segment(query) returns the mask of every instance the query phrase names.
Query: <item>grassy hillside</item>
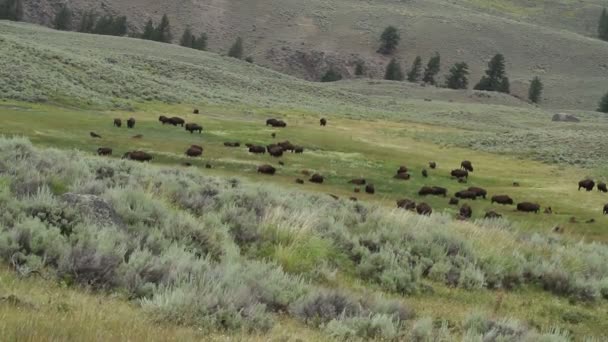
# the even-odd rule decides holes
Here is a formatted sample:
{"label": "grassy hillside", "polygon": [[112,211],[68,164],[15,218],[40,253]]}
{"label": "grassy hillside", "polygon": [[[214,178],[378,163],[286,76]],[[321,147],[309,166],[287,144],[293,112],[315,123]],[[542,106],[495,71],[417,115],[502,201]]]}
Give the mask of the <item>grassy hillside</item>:
{"label": "grassy hillside", "polygon": [[[427,59],[437,50],[443,57],[443,73],[455,62],[467,61],[472,69],[472,80],[477,81],[491,56],[499,52],[505,54],[514,93],[525,97],[528,83],[534,75],[541,76],[546,86],[545,105],[550,108],[560,108],[594,110],[600,97],[608,90],[608,70],[605,60],[608,50],[608,44],[594,39],[603,2],[599,0],[570,1],[472,0],[353,1],[349,0],[330,1],[262,0],[251,1],[235,0],[204,0],[193,2],[161,2],[149,0],[108,0],[101,9],[97,2],[88,0],[75,0],[70,2],[76,13],[90,9],[128,15],[134,29],[141,31],[148,18],[159,20],[163,12],[169,15],[176,40],[187,25],[209,34],[211,51],[225,54],[238,35],[245,39],[246,54],[254,56],[256,62],[282,72],[317,81],[330,66],[337,68],[346,76],[354,75],[355,61],[365,61],[368,74],[381,79],[388,58],[376,54],[378,34],[389,24],[397,26],[403,35],[402,43],[396,55],[409,67],[417,54]],[[59,4],[56,0],[25,1],[28,18],[37,23],[49,23]]]}

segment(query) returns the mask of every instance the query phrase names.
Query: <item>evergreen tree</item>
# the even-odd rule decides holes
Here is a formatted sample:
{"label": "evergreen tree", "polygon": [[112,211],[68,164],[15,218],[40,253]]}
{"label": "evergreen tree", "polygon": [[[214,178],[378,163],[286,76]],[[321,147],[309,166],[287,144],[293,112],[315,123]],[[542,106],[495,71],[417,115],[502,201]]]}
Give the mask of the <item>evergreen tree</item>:
{"label": "evergreen tree", "polygon": [[381,45],[377,52],[387,55],[392,53],[396,48],[400,40],[400,36],[397,29],[393,26],[387,26],[381,35],[380,39],[381,41]]}
{"label": "evergreen tree", "polygon": [[608,41],[608,13],[606,9],[607,8],[604,8],[600,17],[598,28],[598,37],[603,40]]}
{"label": "evergreen tree", "polygon": [[488,64],[488,68],[485,73],[486,73],[474,88],[476,90],[496,91],[505,93],[509,93],[510,91],[509,79],[506,75],[505,64],[505,60],[503,54],[496,54]]}
{"label": "evergreen tree", "polygon": [[4,20],[19,21],[23,20],[23,7],[22,0],[0,0],[0,20]]}
{"label": "evergreen tree", "polygon": [[125,16],[121,16],[117,18],[116,17],[113,24],[112,35],[119,36],[124,36],[126,35],[128,30],[127,17]]}
{"label": "evergreen tree", "polygon": [[355,75],[358,76],[362,76],[364,73],[364,63],[362,62],[357,62],[355,68]]}
{"label": "evergreen tree", "polygon": [[241,37],[238,37],[235,42],[230,49],[227,56],[231,57],[241,59],[243,55],[244,50],[243,46],[243,42]]}
{"label": "evergreen tree", "polygon": [[330,68],[321,79],[321,82],[332,82],[341,80],[342,78],[341,74],[331,68]]}
{"label": "evergreen tree", "polygon": [[468,65],[464,62],[460,62],[462,63],[457,63],[452,66],[449,72],[449,74],[446,78],[446,87],[453,89],[466,89],[468,85],[468,81],[467,77],[469,74]]}
{"label": "evergreen tree", "polygon": [[201,33],[201,35],[197,38],[194,41],[193,48],[199,50],[206,50],[207,46],[208,37],[207,36],[205,33]]}
{"label": "evergreen tree", "polygon": [[96,20],[96,15],[94,11],[88,11],[83,14],[79,25],[78,32],[86,33],[90,33],[94,31]]}
{"label": "evergreen tree", "polygon": [[144,30],[141,37],[143,39],[149,40],[153,40],[155,32],[155,29],[153,21],[150,19],[149,19],[145,26]]}
{"label": "evergreen tree", "polygon": [[407,75],[407,80],[410,82],[418,82],[422,74],[422,60],[420,56],[417,56],[414,62],[413,63],[411,68]]}
{"label": "evergreen tree", "polygon": [[529,90],[528,95],[529,100],[534,103],[538,103],[541,101],[541,97],[543,89],[543,85],[539,77],[534,77],[534,78],[531,82]]}
{"label": "evergreen tree", "polygon": [[172,39],[172,35],[169,22],[168,15],[164,14],[159,25],[158,26],[154,31],[153,40],[166,43],[171,43]]}
{"label": "evergreen tree", "polygon": [[435,56],[431,57],[428,62],[424,72],[423,81],[426,83],[434,85],[436,84],[435,76],[439,73],[441,60],[439,53],[436,53]]}
{"label": "evergreen tree", "polygon": [[608,94],[607,92],[601,100],[599,104],[598,110],[599,112],[608,113]]}
{"label": "evergreen tree", "polygon": [[396,60],[395,58],[392,58],[388,65],[387,65],[384,79],[386,80],[401,81],[404,79],[404,76],[400,65]]}
{"label": "evergreen tree", "polygon": [[58,30],[64,30],[66,31],[71,29],[72,13],[70,9],[67,5],[64,5],[59,11],[56,15],[54,21],[54,28]]}
{"label": "evergreen tree", "polygon": [[184,31],[180,40],[180,45],[184,47],[186,47],[193,48],[196,39],[194,35],[192,33],[190,27],[186,27]]}
{"label": "evergreen tree", "polygon": [[108,15],[105,15],[97,20],[93,29],[92,32],[96,34],[107,35],[109,35],[112,27],[113,25],[113,17]]}

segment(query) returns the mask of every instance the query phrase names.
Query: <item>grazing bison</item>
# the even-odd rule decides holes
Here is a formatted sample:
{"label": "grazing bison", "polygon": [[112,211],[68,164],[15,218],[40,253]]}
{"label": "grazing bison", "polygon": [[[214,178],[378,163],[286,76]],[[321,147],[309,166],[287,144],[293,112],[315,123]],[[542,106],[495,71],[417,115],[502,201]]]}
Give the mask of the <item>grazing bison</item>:
{"label": "grazing bison", "polygon": [[300,154],[304,152],[304,148],[300,146],[295,146],[292,152],[295,152],[296,154]]}
{"label": "grazing bison", "polygon": [[432,161],[430,163],[429,161],[429,166],[431,169],[435,169],[437,165],[436,166],[436,162]]}
{"label": "grazing bison", "polygon": [[224,142],[224,146],[229,147],[240,147],[240,142]]}
{"label": "grazing bison", "polygon": [[266,165],[262,165],[257,168],[257,172],[260,173],[264,174],[273,175],[275,174],[276,170],[273,166],[265,164]]}
{"label": "grazing bison", "polygon": [[206,164],[205,165],[206,170],[207,169],[211,169],[212,167],[212,165],[208,163]]}
{"label": "grazing bison", "polygon": [[90,132],[90,136],[93,138],[102,138],[100,135],[94,132]]}
{"label": "grazing bison", "polygon": [[533,212],[538,213],[540,209],[540,205],[535,203],[527,202],[522,202],[517,204],[517,209],[518,211],[527,212]]}
{"label": "grazing bison", "polygon": [[203,149],[203,147],[199,145],[193,145],[195,144],[191,145],[191,149],[192,148],[198,149],[202,151]]}
{"label": "grazing bison", "polygon": [[484,218],[487,219],[495,219],[502,218],[502,215],[492,210],[487,212],[486,211]]}
{"label": "grazing bison", "polygon": [[474,170],[471,162],[467,160],[465,160],[461,162],[461,168],[468,171],[469,172],[473,172],[473,170]]}
{"label": "grazing bison", "polygon": [[295,182],[298,184],[304,184],[304,180],[298,178]]}
{"label": "grazing bison", "polygon": [[396,179],[403,180],[409,180],[411,176],[406,172],[400,172],[402,173],[398,173],[392,178]]}
{"label": "grazing bison", "polygon": [[178,126],[178,125],[182,127],[184,126],[185,120],[181,119],[183,118],[176,117],[172,117],[168,119],[167,123],[168,123],[174,126]]}
{"label": "grazing bison", "polygon": [[353,179],[348,182],[350,184],[360,185],[364,185],[366,184],[366,180],[362,178],[357,178],[359,179]]}
{"label": "grazing bison", "polygon": [[111,155],[112,153],[112,149],[107,147],[101,147],[97,149],[97,154],[103,156]]}
{"label": "grazing bison", "polygon": [[121,119],[117,118],[115,118],[113,122],[113,124],[115,127],[119,127],[120,128],[122,124],[122,123]]}
{"label": "grazing bison", "polygon": [[189,123],[185,125],[185,130],[188,131],[192,134],[193,132],[198,131],[200,135],[201,132],[202,134],[203,127],[195,123]]}
{"label": "grazing bison", "polygon": [[279,146],[271,146],[267,148],[269,154],[274,157],[281,157],[283,154],[283,148]]}
{"label": "grazing bison", "polygon": [[507,195],[496,195],[491,197],[491,204],[496,203],[504,205],[513,205],[514,201]]}
{"label": "grazing bison", "polygon": [[416,203],[413,201],[409,199],[400,199],[402,200],[397,200],[397,207],[400,208],[407,210],[412,210],[412,211],[416,209]]}
{"label": "grazing bison", "polygon": [[365,192],[368,194],[374,194],[375,192],[375,186],[372,184],[367,184],[365,188]]}
{"label": "grazing bison", "polygon": [[408,172],[408,168],[405,166],[400,166],[398,170],[396,172],[397,174],[401,173],[405,173]]}
{"label": "grazing bison", "polygon": [[451,171],[451,176],[454,177],[461,179],[464,178],[468,178],[468,171],[466,170],[459,169],[455,169]]}
{"label": "grazing bison", "polygon": [[587,189],[585,190],[587,191],[592,191],[595,185],[595,183],[593,180],[589,179],[585,179],[580,181],[579,180],[578,187],[579,192],[581,188]]}
{"label": "grazing bison", "polygon": [[202,155],[203,151],[203,149],[192,146],[193,147],[188,148],[188,150],[184,153],[189,157],[197,157]]}
{"label": "grazing bison", "polygon": [[284,121],[280,120],[278,120],[278,121],[274,127],[279,127],[283,128],[287,126],[287,125]]}
{"label": "grazing bison", "polygon": [[266,126],[279,127],[286,127],[287,125],[284,121],[275,119],[268,119],[266,122]]}
{"label": "grazing bison", "polygon": [[446,197],[447,195],[447,189],[442,187],[433,186],[432,189],[432,195],[441,196]]}
{"label": "grazing bison", "polygon": [[598,191],[606,193],[607,191],[608,193],[608,188],[606,184],[607,183],[601,182],[597,184],[597,187]]}
{"label": "grazing bison", "polygon": [[475,192],[477,196],[477,197],[481,197],[484,199],[486,199],[487,192],[485,189],[478,187],[470,187],[466,190],[470,191]]}
{"label": "grazing bison", "polygon": [[603,208],[603,214],[606,215],[608,214],[608,204],[605,204]]}
{"label": "grazing bison", "polygon": [[426,203],[422,202],[417,205],[416,208],[417,213],[421,215],[425,215],[430,216],[432,213],[432,208]]}
{"label": "grazing bison", "polygon": [[419,190],[418,194],[419,196],[423,196],[432,195],[433,193],[433,188],[428,186],[424,186]]}
{"label": "grazing bison", "polygon": [[449,205],[458,205],[459,203],[459,199],[454,197],[452,197],[449,201]]}
{"label": "grazing bison", "polygon": [[466,190],[463,190],[455,193],[455,197],[462,199],[469,199],[476,200],[477,196],[477,195],[475,192]]}
{"label": "grazing bison", "polygon": [[167,123],[169,123],[169,118],[165,117],[167,116],[162,115],[160,117],[159,115],[158,121],[162,123],[163,125]]}
{"label": "grazing bison", "polygon": [[193,114],[199,114],[199,109],[194,109],[193,112]]}
{"label": "grazing bison", "polygon": [[251,153],[258,154],[265,154],[266,152],[266,148],[262,146],[257,146],[253,145],[247,150]]}
{"label": "grazing bison", "polygon": [[468,219],[472,217],[472,208],[466,203],[462,205],[459,211],[459,218],[462,219]]}
{"label": "grazing bison", "polygon": [[328,121],[324,118],[321,118],[320,121],[320,126],[326,126],[327,122]]}
{"label": "grazing bison", "polygon": [[284,151],[291,151],[293,152],[295,150],[296,146],[295,146],[291,143],[289,141],[285,141],[283,142],[279,142],[277,145],[281,147]]}
{"label": "grazing bison", "polygon": [[130,152],[126,152],[123,156],[122,158],[125,159],[133,160],[143,162],[151,161],[153,158],[151,154],[141,151],[132,151]]}
{"label": "grazing bison", "polygon": [[426,169],[423,169],[421,173],[424,178],[427,178],[428,177],[428,173]]}
{"label": "grazing bison", "polygon": [[324,181],[324,177],[321,175],[316,173],[314,174],[313,174],[309,180],[310,182],[315,183],[322,184]]}
{"label": "grazing bison", "polygon": [[134,127],[136,122],[134,118],[133,119],[132,117],[127,120],[127,126],[128,128],[132,128]]}

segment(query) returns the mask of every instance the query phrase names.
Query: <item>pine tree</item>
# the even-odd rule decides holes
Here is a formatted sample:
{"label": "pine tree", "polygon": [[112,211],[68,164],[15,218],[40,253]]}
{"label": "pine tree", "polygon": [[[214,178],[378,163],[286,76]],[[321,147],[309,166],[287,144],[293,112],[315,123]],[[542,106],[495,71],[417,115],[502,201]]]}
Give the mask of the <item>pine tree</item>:
{"label": "pine tree", "polygon": [[23,7],[22,0],[0,0],[0,20],[4,20],[19,21],[23,20]]}
{"label": "pine tree", "polygon": [[96,19],[96,15],[94,11],[88,11],[83,14],[79,25],[78,32],[87,33],[92,33],[95,27]]}
{"label": "pine tree", "polygon": [[172,39],[172,35],[169,22],[168,15],[164,14],[159,25],[158,26],[154,31],[153,40],[166,43],[171,43]]}
{"label": "pine tree", "polygon": [[192,33],[190,27],[186,27],[184,31],[180,40],[180,45],[184,47],[186,47],[193,48],[195,43],[196,38],[195,37]]}
{"label": "pine tree", "polygon": [[528,95],[529,100],[534,103],[539,103],[541,100],[542,93],[543,89],[543,85],[539,77],[534,77],[534,78],[531,82],[529,90]]}
{"label": "pine tree", "polygon": [[606,93],[601,100],[599,104],[598,110],[599,112],[608,113],[608,93]]}
{"label": "pine tree", "polygon": [[392,58],[388,65],[387,65],[384,79],[386,80],[401,81],[404,79],[404,76],[400,65],[396,60],[395,58]]}
{"label": "pine tree", "polygon": [[608,13],[606,9],[607,8],[604,8],[600,17],[598,28],[598,37],[603,40],[608,41]]}
{"label": "pine tree", "polygon": [[227,56],[239,59],[241,59],[243,55],[244,50],[243,46],[243,42],[241,37],[238,37],[235,42],[230,49]]}
{"label": "pine tree", "polygon": [[387,26],[381,35],[380,39],[381,41],[381,45],[377,52],[387,55],[392,53],[396,48],[400,40],[400,36],[398,30],[393,26]]}
{"label": "pine tree", "polygon": [[510,86],[508,77],[506,75],[505,64],[505,60],[503,54],[496,54],[488,64],[488,68],[485,73],[486,73],[477,84],[474,88],[475,90],[496,91],[506,93],[510,93]]}
{"label": "pine tree", "polygon": [[126,35],[128,30],[127,17],[125,16],[120,16],[122,17],[115,18],[113,25],[112,31],[112,35],[119,36],[124,36]]}
{"label": "pine tree", "polygon": [[153,21],[150,19],[149,19],[145,26],[144,30],[141,37],[143,39],[149,40],[153,40],[155,32],[155,29]]}
{"label": "pine tree", "polygon": [[423,81],[423,82],[434,85],[436,84],[435,77],[439,72],[440,71],[440,67],[441,59],[439,53],[436,53],[435,56],[431,57],[428,62],[424,72]]}
{"label": "pine tree", "polygon": [[418,82],[422,74],[422,60],[420,56],[417,56],[414,61],[410,70],[407,75],[407,80],[410,82]]}
{"label": "pine tree", "polygon": [[331,68],[330,68],[321,79],[321,82],[333,82],[341,80],[342,78],[341,74]]}
{"label": "pine tree", "polygon": [[194,41],[194,43],[193,48],[199,50],[206,50],[207,46],[208,37],[207,36],[205,33],[201,33],[201,35],[197,38]]}
{"label": "pine tree", "polygon": [[56,15],[54,21],[54,25],[55,29],[60,30],[64,30],[66,31],[71,29],[72,13],[68,6],[64,5]]}
{"label": "pine tree", "polygon": [[453,89],[466,89],[468,85],[468,81],[467,77],[469,74],[468,65],[464,62],[460,62],[462,63],[457,63],[452,66],[449,72],[449,74],[446,78],[446,87]]}

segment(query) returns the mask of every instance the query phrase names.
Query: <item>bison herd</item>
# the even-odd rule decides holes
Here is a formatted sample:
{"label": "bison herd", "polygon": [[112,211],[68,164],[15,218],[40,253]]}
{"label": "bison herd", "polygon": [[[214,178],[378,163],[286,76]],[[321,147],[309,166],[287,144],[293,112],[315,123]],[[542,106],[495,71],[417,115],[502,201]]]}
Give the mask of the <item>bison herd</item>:
{"label": "bison herd", "polygon": [[[287,152],[299,154],[305,152],[303,147],[292,144],[288,139],[281,142],[264,145],[245,144],[248,152],[255,154],[268,154],[277,159]],[[470,187],[455,192],[448,202],[449,205],[458,205],[461,200],[487,199],[487,191],[479,187]],[[161,115],[157,120],[164,125],[180,126],[190,133],[202,133],[203,127],[196,123],[187,123],[181,117],[167,117]],[[430,205],[424,202],[417,203],[410,199],[399,199],[396,207],[415,212],[421,215],[430,215],[433,211]],[[450,177],[457,179],[459,183],[467,183],[470,173],[474,172],[473,163],[467,159],[461,162],[460,167],[450,171]],[[437,186],[423,186],[418,192],[419,197],[434,196],[448,197],[448,189]],[[365,193],[372,195],[376,193],[375,186],[362,178],[355,178],[347,183],[359,186],[354,188],[355,193],[360,193],[363,186]],[[146,152],[137,150],[124,153],[123,159],[145,162],[153,159],[152,155]],[[540,205],[536,203],[523,201],[516,204],[515,210],[528,213],[539,213],[541,209]],[[514,205],[515,201],[510,196],[503,194],[497,194],[490,198],[491,204]],[[470,219],[474,212],[469,204],[465,203],[459,209],[457,218],[463,220]],[[393,179],[406,181],[411,178],[410,170],[405,166],[400,166],[394,175]],[[203,147],[198,145],[191,145],[184,154],[189,157],[200,157],[203,153]],[[583,179],[578,184],[578,190],[592,191],[597,184],[591,179]],[[266,175],[273,175],[278,171],[273,165],[264,164],[257,167],[257,172]],[[265,121],[266,125],[275,128],[286,128],[288,123],[279,119],[272,118]],[[315,173],[311,175],[308,171],[301,172],[309,177],[308,182],[322,184],[325,179],[321,174]],[[101,147],[97,149],[97,154],[101,156],[108,156],[112,154],[112,149],[108,147]],[[499,218],[503,216],[492,209],[485,213],[484,218]],[[608,188],[605,182],[598,182],[597,187],[599,192],[608,193]],[[240,147],[241,143],[237,141],[224,142],[225,147]],[[134,128],[136,122],[134,118],[130,118],[126,121],[128,129]],[[116,118],[113,122],[114,127],[120,128],[123,120]],[[437,163],[431,160],[428,165],[431,171],[437,169]],[[422,169],[421,173],[423,178],[429,178],[429,170]],[[327,120],[322,117],[319,121],[320,126],[327,126]],[[90,131],[90,136],[94,138],[103,138],[98,134]],[[608,216],[608,203],[603,208],[603,214]],[[295,180],[297,184],[304,184],[304,180],[299,178]],[[552,213],[551,207],[546,207],[544,213]],[[276,138],[276,133],[271,133],[272,138]],[[350,197],[351,200],[356,201],[356,197]],[[198,114],[198,110],[194,109],[193,113]],[[206,168],[212,168],[207,163]],[[512,186],[519,186],[517,182]],[[285,164],[279,161],[280,166]],[[189,162],[183,165],[191,165]],[[337,199],[336,195],[330,195]]]}

